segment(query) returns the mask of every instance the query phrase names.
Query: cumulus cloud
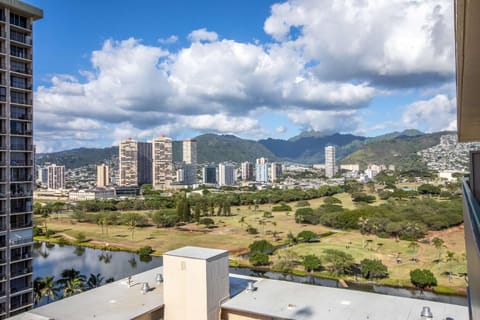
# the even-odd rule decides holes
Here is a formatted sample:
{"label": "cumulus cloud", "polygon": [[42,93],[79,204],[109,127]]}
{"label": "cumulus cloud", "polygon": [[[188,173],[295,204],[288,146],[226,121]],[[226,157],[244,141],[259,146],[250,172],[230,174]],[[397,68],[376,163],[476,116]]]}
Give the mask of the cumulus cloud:
{"label": "cumulus cloud", "polygon": [[[367,108],[373,98],[399,88],[420,85],[426,93],[436,81],[450,82],[453,75],[453,31],[452,4],[446,0],[409,1],[365,0],[352,1],[340,0],[291,0],[273,5],[270,17],[265,22],[263,30],[272,37],[270,43],[252,42],[239,42],[232,39],[221,39],[217,33],[204,28],[192,31],[188,36],[188,46],[171,51],[163,47],[178,41],[177,35],[158,40],[158,45],[146,45],[136,38],[105,41],[102,47],[91,54],[91,68],[79,71],[79,75],[53,75],[48,86],[39,87],[35,95],[36,129],[37,139],[47,139],[60,131],[66,139],[87,141],[101,138],[102,143],[116,141],[129,137],[146,140],[160,134],[179,135],[186,129],[201,132],[229,133],[260,136],[267,132],[256,117],[264,112],[279,112],[288,116],[292,123],[306,129],[313,129],[325,132],[341,132],[358,130],[361,123],[359,110]],[[412,112],[405,112],[404,123],[414,123]],[[41,141],[39,148],[51,149],[49,142]]]}
{"label": "cumulus cloud", "polygon": [[407,128],[418,128],[423,125],[427,131],[432,132],[446,130],[456,130],[456,98],[450,98],[443,94],[439,94],[428,100],[424,100],[415,102],[407,106],[403,114],[402,121]]}
{"label": "cumulus cloud", "polygon": [[275,130],[275,132],[279,133],[283,133],[287,132],[287,128],[284,126],[278,126]]}
{"label": "cumulus cloud", "polygon": [[306,61],[311,61],[315,71],[323,77],[342,80],[355,78],[368,79],[382,85],[399,86],[414,86],[453,77],[454,67],[453,2],[442,0],[412,1],[396,0],[363,0],[359,1],[337,0],[292,0],[279,4],[273,5],[271,16],[265,21],[264,30],[280,43],[294,47],[301,51]]}
{"label": "cumulus cloud", "polygon": [[193,42],[207,41],[210,42],[217,41],[218,39],[218,34],[215,32],[208,31],[204,28],[200,29],[198,29],[193,31],[188,35],[188,39]]}

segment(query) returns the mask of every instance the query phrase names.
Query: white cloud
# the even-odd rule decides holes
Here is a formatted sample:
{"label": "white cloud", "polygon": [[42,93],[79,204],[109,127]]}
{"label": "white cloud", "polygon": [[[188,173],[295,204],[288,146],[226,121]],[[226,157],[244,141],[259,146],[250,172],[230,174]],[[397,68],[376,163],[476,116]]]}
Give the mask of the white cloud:
{"label": "white cloud", "polygon": [[198,42],[202,41],[213,42],[218,40],[218,34],[215,32],[208,31],[204,28],[200,29],[198,29],[193,31],[188,35],[188,39],[192,42]]}
{"label": "white cloud", "polygon": [[178,40],[178,36],[174,35],[171,35],[170,37],[163,39],[165,38],[162,38],[158,39],[158,42],[162,44],[172,44],[177,42]]}
{"label": "white cloud", "polygon": [[[407,85],[409,80],[412,84],[438,77],[452,77],[454,72],[453,2],[444,0],[409,1],[399,0],[363,0],[359,1],[337,0],[291,0],[284,3],[272,5],[272,15],[265,21],[264,30],[282,44],[294,47],[301,51],[306,61],[312,61],[319,64],[313,69],[324,77],[339,79],[363,78],[388,80],[397,85]],[[404,79],[403,83],[398,83],[398,78]]]}
{"label": "white cloud", "polygon": [[313,130],[329,134],[337,132],[352,132],[360,125],[361,121],[359,116],[356,110],[333,111],[331,110],[327,111],[311,110],[302,110],[294,109],[287,112],[288,116],[293,123],[299,125],[305,130]]}
{"label": "white cloud", "polygon": [[417,101],[407,106],[404,113],[403,112],[402,121],[407,128],[419,128],[423,126],[427,131],[432,132],[446,130],[456,130],[456,98],[450,98],[443,94],[439,94],[428,100]]}
{"label": "white cloud", "polygon": [[276,133],[283,133],[287,132],[287,128],[284,126],[278,126],[275,130]]}

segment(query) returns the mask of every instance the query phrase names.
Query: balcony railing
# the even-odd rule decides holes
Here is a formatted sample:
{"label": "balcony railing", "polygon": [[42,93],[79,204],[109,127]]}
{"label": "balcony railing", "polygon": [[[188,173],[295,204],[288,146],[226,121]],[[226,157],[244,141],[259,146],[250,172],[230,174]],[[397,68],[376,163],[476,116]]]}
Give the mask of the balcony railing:
{"label": "balcony railing", "polygon": [[21,190],[19,191],[12,191],[11,193],[11,197],[13,198],[24,197],[28,197],[32,196],[32,191],[27,190],[23,191]]}
{"label": "balcony railing", "polygon": [[[32,45],[32,39],[30,36],[15,32],[11,32],[10,35],[10,39],[14,41],[29,45]],[[3,35],[4,38],[7,35]]]}
{"label": "balcony railing", "polygon": [[20,135],[32,135],[32,131],[30,130],[24,130],[12,128],[10,132],[11,134]]}
{"label": "balcony railing", "polygon": [[28,259],[32,257],[32,255],[30,253],[26,252],[27,253],[19,254],[12,253],[11,257],[11,261],[15,261],[19,260]]}
{"label": "balcony railing", "polygon": [[25,161],[26,160],[11,160],[10,165],[13,166],[31,166],[33,165],[33,161],[29,160]]}
{"label": "balcony railing", "polygon": [[467,181],[463,181],[463,191],[465,202],[465,209],[466,218],[468,218],[472,226],[472,232],[478,248],[480,249],[480,206],[473,194]]}
{"label": "balcony railing", "polygon": [[[32,86],[25,83],[12,83],[11,86],[12,87],[20,89],[28,90],[32,90]],[[1,82],[0,82],[0,84],[6,84]]]}
{"label": "balcony railing", "polygon": [[12,213],[19,213],[32,212],[32,207],[30,206],[27,206],[23,207],[18,207],[11,210]]}
{"label": "balcony railing", "polygon": [[23,120],[32,120],[32,115],[27,113],[12,112],[11,114],[11,118]]}
{"label": "balcony railing", "polygon": [[28,75],[32,74],[32,70],[28,68],[24,67],[23,68],[21,67],[17,67],[12,65],[10,70],[13,72],[21,73],[24,74],[28,74]]}
{"label": "balcony railing", "polygon": [[[30,105],[32,104],[32,100],[24,98],[20,98],[12,96],[11,98],[11,102],[13,103],[27,105],[27,104]],[[4,101],[5,100],[1,100],[1,95],[0,97],[0,101]]]}
{"label": "balcony railing", "polygon": [[33,238],[31,237],[26,237],[28,238],[16,239],[10,239],[10,244],[12,245],[16,245],[28,243],[33,242]]}
{"label": "balcony railing", "polygon": [[26,182],[24,181],[30,182],[32,180],[32,176],[30,175],[22,175],[18,176],[11,176],[11,181],[14,182]]}
{"label": "balcony railing", "polygon": [[11,277],[14,277],[27,274],[33,272],[32,268],[27,268],[27,267],[22,269],[16,270],[12,270],[11,275]]}
{"label": "balcony railing", "polygon": [[[11,287],[11,291],[12,293],[19,292],[26,290],[32,289],[33,287],[33,283],[31,282],[26,282],[28,283],[17,285],[15,287],[15,285]],[[10,304],[13,306],[14,305],[14,303]],[[14,309],[16,308],[12,307],[12,309]]]}
{"label": "balcony railing", "polygon": [[27,151],[31,151],[33,150],[33,146],[32,145],[16,144],[12,144],[11,146],[11,150],[16,150]]}

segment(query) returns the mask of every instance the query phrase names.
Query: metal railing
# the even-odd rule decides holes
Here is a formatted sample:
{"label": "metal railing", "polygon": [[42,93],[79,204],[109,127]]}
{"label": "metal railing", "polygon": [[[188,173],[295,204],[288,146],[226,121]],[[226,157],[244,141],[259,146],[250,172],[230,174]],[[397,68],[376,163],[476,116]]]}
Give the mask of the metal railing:
{"label": "metal railing", "polygon": [[29,238],[14,239],[10,239],[10,244],[12,245],[16,245],[28,243],[33,242],[33,238],[31,237],[27,237]]}
{"label": "metal railing", "polygon": [[23,113],[13,112],[11,114],[11,118],[22,120],[32,120],[32,115],[27,113]]}

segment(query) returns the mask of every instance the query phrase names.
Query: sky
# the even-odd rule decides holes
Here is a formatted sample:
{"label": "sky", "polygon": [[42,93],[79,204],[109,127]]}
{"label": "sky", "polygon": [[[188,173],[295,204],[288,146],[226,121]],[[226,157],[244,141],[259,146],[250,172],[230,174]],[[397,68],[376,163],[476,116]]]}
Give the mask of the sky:
{"label": "sky", "polygon": [[37,152],[49,152],[80,147],[104,147],[114,145],[128,137],[145,142],[162,134],[177,139],[186,139],[205,133],[230,134],[253,140],[268,138],[287,139],[309,129],[328,134],[339,132],[370,136],[409,129],[431,132],[456,129],[456,110],[453,0],[293,0],[283,1],[261,0],[184,0],[168,1],[146,0],[24,0],[44,10],[44,18],[34,23],[34,133]]}

